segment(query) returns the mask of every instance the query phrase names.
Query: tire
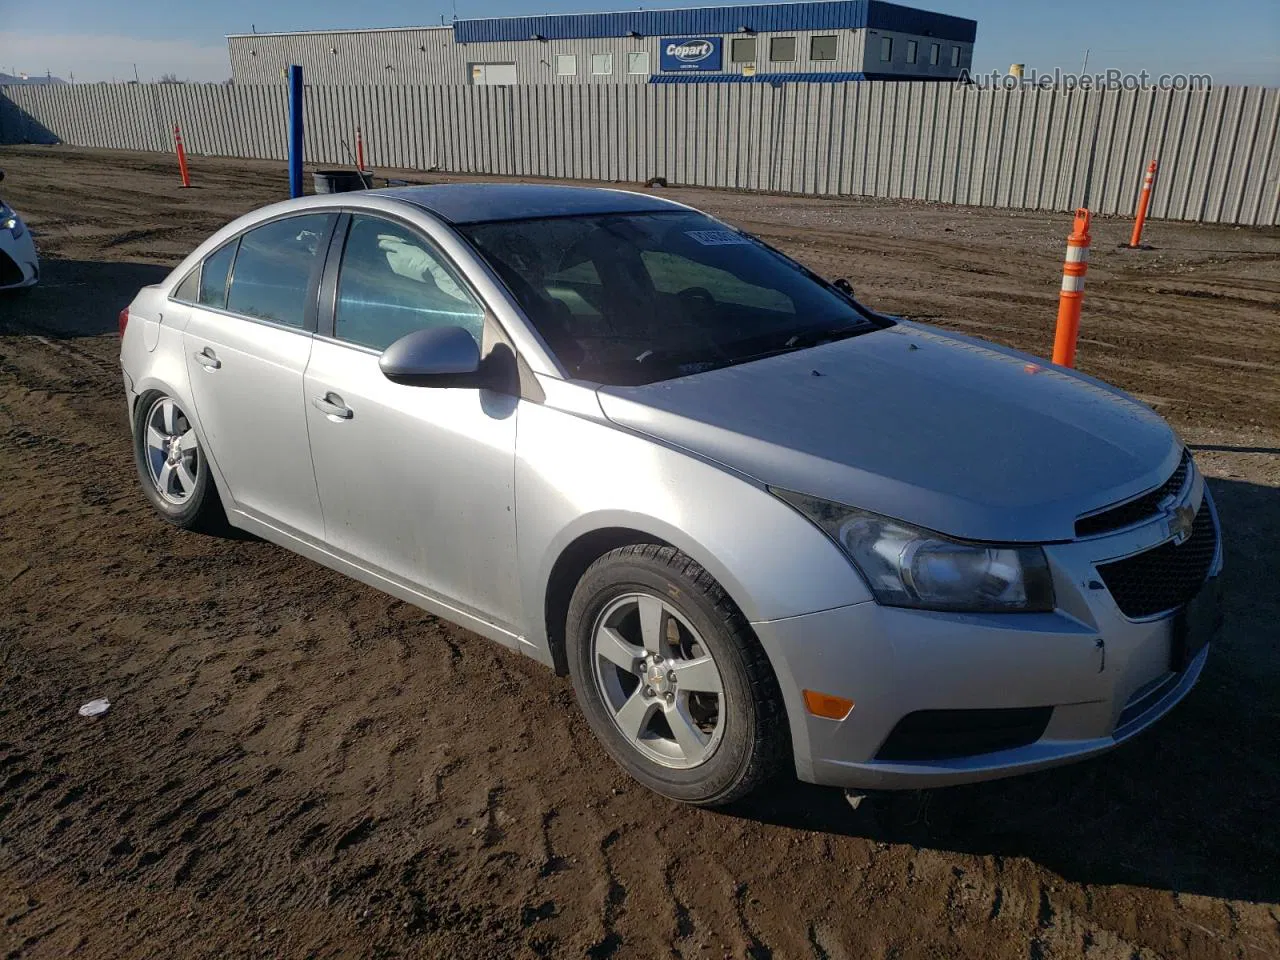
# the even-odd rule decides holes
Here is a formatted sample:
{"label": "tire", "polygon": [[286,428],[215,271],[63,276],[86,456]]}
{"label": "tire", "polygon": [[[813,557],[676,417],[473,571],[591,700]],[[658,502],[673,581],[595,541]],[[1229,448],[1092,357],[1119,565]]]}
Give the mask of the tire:
{"label": "tire", "polygon": [[[183,529],[212,533],[222,532],[228,525],[204,454],[186,412],[176,400],[158,391],[149,391],[139,398],[135,408],[132,426],[135,464],[143,490],[159,514],[168,522]],[[167,446],[175,437],[183,438],[182,449],[176,452],[165,446],[156,446],[157,436],[149,431],[154,424]]]}
{"label": "tire", "polygon": [[582,576],[571,598],[566,625],[566,651],[575,692],[590,727],[614,759],[641,784],[666,797],[702,806],[721,806],[742,797],[781,771],[790,760],[790,736],[779,686],[765,654],[740,611],[712,576],[694,561],[671,546],[640,544],[620,547],[596,560]]}

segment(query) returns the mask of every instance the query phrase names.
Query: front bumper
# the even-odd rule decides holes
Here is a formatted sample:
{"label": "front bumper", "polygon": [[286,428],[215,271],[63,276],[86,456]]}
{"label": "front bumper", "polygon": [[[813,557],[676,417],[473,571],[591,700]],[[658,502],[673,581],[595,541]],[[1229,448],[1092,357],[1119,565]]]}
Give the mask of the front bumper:
{"label": "front bumper", "polygon": [[[1057,612],[1018,614],[952,614],[887,607],[867,602],[797,617],[752,624],[778,674],[787,708],[799,778],[813,783],[859,789],[910,789],[952,785],[1025,773],[1090,757],[1113,748],[1158,721],[1192,689],[1203,670],[1211,637],[1220,619],[1221,546],[1219,539],[1208,578],[1193,602],[1196,613],[1192,627],[1181,626],[1181,612],[1136,621],[1125,617],[1097,580],[1097,564],[1166,539],[1169,531],[1152,528],[1129,530],[1122,535],[1048,547],[1058,600]],[[925,710],[933,717],[954,716],[935,711],[1034,711],[1038,707],[1048,722],[1034,739],[1006,749],[922,759],[886,759],[886,743],[904,718]],[[844,720],[815,717],[805,709],[802,692],[806,689],[848,698],[855,706]],[[1205,489],[1204,509],[1214,509]],[[1198,503],[1202,494],[1202,482],[1193,493]]]}
{"label": "front bumper", "polygon": [[39,260],[30,231],[26,230],[21,237],[14,239],[6,230],[0,240],[0,290],[15,290],[35,285],[39,278]]}

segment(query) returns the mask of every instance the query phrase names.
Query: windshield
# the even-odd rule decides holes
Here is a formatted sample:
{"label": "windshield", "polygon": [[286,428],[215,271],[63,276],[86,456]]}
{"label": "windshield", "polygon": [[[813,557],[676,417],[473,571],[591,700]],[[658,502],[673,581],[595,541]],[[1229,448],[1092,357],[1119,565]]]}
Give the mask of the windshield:
{"label": "windshield", "polygon": [[693,211],[668,213],[614,214],[482,223],[459,228],[505,282],[570,376],[613,385],[643,384],[736,364],[865,332],[878,327],[853,301],[758,241]]}

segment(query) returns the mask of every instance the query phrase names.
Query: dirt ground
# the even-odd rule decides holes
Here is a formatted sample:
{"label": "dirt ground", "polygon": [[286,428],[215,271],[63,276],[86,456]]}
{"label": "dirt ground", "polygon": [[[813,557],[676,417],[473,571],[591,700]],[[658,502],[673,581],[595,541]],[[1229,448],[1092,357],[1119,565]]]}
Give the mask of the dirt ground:
{"label": "dirt ground", "polygon": [[[367,957],[808,958],[1258,958],[1280,956],[1280,234],[1151,222],[1149,252],[1118,251],[1128,222],[1096,221],[1079,366],[1149,401],[1193,444],[1219,503],[1227,540],[1228,621],[1198,690],[1155,730],[1101,760],[1010,781],[889,798],[853,812],[839,793],[785,782],[729,811],[692,810],[651,795],[622,776],[591,738],[566,682],[532,662],[264,542],[184,535],[158,521],[138,490],[127,437],[115,331],[116,312],[221,223],[286,193],[283,164],[193,159],[194,190],[181,191],[169,157],[29,147],[0,149],[4,195],[32,224],[45,260],[44,283],[28,296],[0,300],[0,946],[5,957]],[[874,306],[1047,354],[1069,216],[869,201],[835,201],[673,189],[665,192],[752,229],[827,275],[846,275]],[[105,695],[115,706],[97,721],[77,716],[80,703]]]}

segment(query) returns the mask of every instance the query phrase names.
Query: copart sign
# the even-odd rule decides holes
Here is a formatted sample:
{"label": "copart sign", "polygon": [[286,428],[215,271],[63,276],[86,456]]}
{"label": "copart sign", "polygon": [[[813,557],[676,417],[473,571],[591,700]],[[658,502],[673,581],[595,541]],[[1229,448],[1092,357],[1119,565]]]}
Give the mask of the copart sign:
{"label": "copart sign", "polygon": [[720,71],[722,61],[722,37],[696,37],[694,38],[661,38],[661,48],[660,69],[664,72],[705,71]]}

